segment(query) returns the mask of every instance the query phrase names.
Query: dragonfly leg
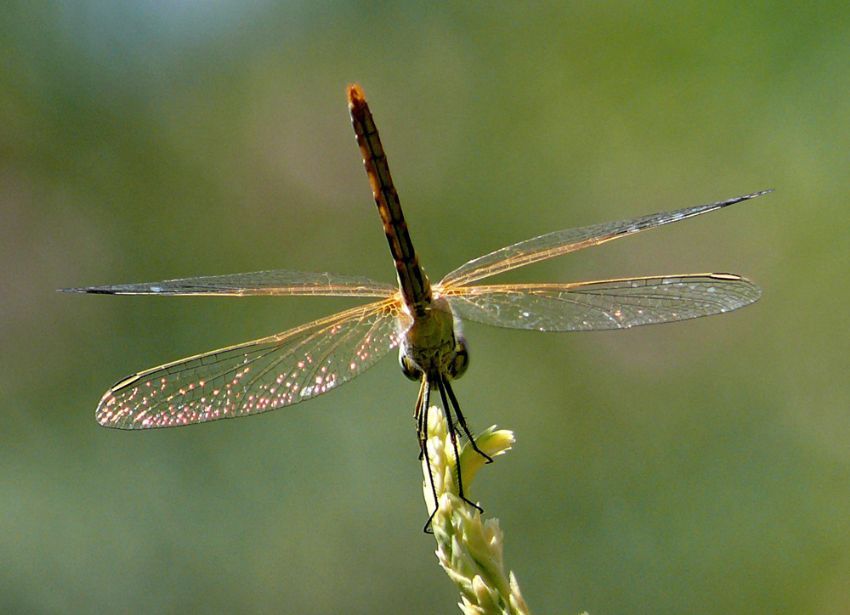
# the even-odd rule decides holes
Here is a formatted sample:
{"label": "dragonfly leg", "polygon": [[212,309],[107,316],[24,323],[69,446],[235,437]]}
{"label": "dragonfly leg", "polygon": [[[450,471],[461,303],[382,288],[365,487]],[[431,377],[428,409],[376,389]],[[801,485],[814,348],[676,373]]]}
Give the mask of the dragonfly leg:
{"label": "dragonfly leg", "polygon": [[416,424],[416,430],[417,438],[420,450],[419,455],[419,461],[423,460],[426,451],[425,446],[427,439],[427,415],[426,413],[430,398],[430,386],[424,375],[421,380],[420,388],[414,413],[414,417]]}
{"label": "dragonfly leg", "polygon": [[417,422],[417,435],[419,442],[420,452],[419,456],[420,460],[424,459],[433,497],[435,508],[430,514],[423,528],[423,532],[433,534],[431,524],[438,507],[438,496],[429,457],[427,450],[427,426],[430,396],[430,385],[426,376],[423,375],[421,383],[419,395],[417,399],[415,414]]}
{"label": "dragonfly leg", "polygon": [[458,494],[460,498],[481,512],[484,512],[482,507],[465,497],[464,493],[459,455],[458,442],[457,444],[458,436],[451,414],[451,410],[446,395],[446,385],[441,375],[437,380],[438,387],[440,392],[442,403],[446,417],[447,425],[455,456],[458,484]]}
{"label": "dragonfly leg", "polygon": [[467,437],[474,451],[476,452],[484,458],[488,464],[493,462],[493,459],[479,448],[467,425],[466,421],[449,381],[445,381],[444,384],[450,400],[452,404],[459,423],[464,433]]}

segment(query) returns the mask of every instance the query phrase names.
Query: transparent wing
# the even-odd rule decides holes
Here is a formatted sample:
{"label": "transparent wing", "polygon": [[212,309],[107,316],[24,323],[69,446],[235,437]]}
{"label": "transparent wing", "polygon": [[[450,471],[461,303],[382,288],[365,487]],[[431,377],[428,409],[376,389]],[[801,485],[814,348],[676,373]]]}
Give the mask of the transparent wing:
{"label": "transparent wing", "polygon": [[169,363],[131,376],[113,386],[103,397],[96,411],[96,418],[101,425],[125,429],[136,429],[177,426],[260,413],[300,402],[328,391],[360,374],[398,344],[397,324],[400,313],[398,300],[394,298],[350,309],[279,334]]}
{"label": "transparent wing", "polygon": [[63,289],[63,292],[128,295],[205,296],[293,295],[357,296],[362,297],[388,297],[397,290],[392,286],[374,281],[364,277],[346,276],[327,273],[316,273],[281,270],[270,270],[257,272],[175,279],[148,283],[110,285]]}
{"label": "transparent wing", "polygon": [[762,291],[756,286],[738,275],[713,273],[632,278],[563,284],[521,284],[461,287],[444,291],[452,307],[461,318],[501,327],[545,331],[578,331],[619,329],[642,325],[669,322],[728,312],[756,301]]}
{"label": "transparent wing", "polygon": [[470,261],[445,276],[440,283],[444,287],[463,285],[513,269],[613,240],[631,234],[706,213],[766,194],[772,190],[766,190],[718,202],[649,215],[632,219],[552,232],[505,247]]}

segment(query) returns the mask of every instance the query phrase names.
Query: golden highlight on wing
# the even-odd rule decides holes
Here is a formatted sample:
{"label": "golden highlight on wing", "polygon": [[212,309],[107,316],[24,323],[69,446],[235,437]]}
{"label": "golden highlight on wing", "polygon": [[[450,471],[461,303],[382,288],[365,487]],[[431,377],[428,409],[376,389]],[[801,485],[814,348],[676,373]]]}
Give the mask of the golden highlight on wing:
{"label": "golden highlight on wing", "polygon": [[545,331],[582,331],[620,329],[643,325],[678,321],[727,312],[747,305],[757,300],[762,292],[757,286],[737,275],[714,273],[630,278],[563,284],[520,284],[459,287],[439,291],[448,297],[451,305],[461,318],[499,327]]}
{"label": "golden highlight on wing", "polygon": [[111,285],[60,289],[64,292],[123,295],[204,296],[276,296],[289,295],[384,297],[391,296],[396,290],[393,286],[373,281],[365,277],[349,276],[327,273],[302,272],[285,270],[270,270],[256,272],[183,278],[147,283]]}
{"label": "golden highlight on wing", "polygon": [[397,297],[350,309],[282,333],[162,365],[129,377],[113,386],[103,397],[96,411],[97,421],[104,426],[125,429],[137,429],[177,426],[260,413],[297,403],[324,393],[359,375],[399,343],[398,319],[403,317]]}
{"label": "golden highlight on wing", "polygon": [[597,245],[632,234],[720,209],[739,202],[755,198],[771,192],[770,189],[718,202],[648,215],[632,219],[552,232],[505,247],[470,261],[446,275],[440,282],[440,286],[447,287],[463,285],[510,270],[588,247]]}

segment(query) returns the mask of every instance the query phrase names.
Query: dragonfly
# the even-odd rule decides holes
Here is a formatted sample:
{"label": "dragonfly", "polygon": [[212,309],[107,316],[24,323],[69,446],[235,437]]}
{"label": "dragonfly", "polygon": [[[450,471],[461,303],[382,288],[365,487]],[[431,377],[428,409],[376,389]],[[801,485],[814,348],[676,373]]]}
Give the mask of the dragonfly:
{"label": "dragonfly", "polygon": [[[180,426],[263,413],[314,398],[355,378],[397,347],[402,373],[420,384],[414,412],[420,454],[428,462],[426,446],[430,394],[438,392],[457,457],[457,440],[464,436],[487,461],[493,461],[477,448],[453,389],[453,382],[464,374],[469,364],[469,351],[461,327],[462,319],[504,328],[554,332],[624,329],[636,326],[684,320],[728,312],[757,301],[762,291],[739,274],[705,273],[618,278],[564,283],[485,284],[480,282],[495,275],[753,199],[771,191],[765,190],[716,202],[613,222],[551,232],[510,245],[469,261],[432,284],[419,262],[406,224],[379,134],[362,88],[355,83],[347,88],[348,107],[355,135],[395,265],[397,286],[361,277],[280,270],[174,279],[159,282],[69,288],[66,292],[115,295],[200,296],[336,296],[368,298],[372,301],[276,334],[167,363],[122,378],[104,394],[96,410],[96,420],[105,427],[131,430]],[[481,508],[464,496],[462,478],[458,473],[459,496],[474,507]]]}

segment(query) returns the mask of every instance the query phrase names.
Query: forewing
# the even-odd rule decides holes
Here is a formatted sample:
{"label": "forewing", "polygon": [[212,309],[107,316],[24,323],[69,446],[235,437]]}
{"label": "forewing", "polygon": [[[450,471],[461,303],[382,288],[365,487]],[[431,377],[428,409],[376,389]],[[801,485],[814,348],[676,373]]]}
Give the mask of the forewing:
{"label": "forewing", "polygon": [[688,275],[633,278],[565,284],[524,284],[460,287],[445,291],[452,307],[461,318],[501,327],[545,331],[579,331],[621,329],[635,326],[683,320],[727,312],[752,303],[760,297],[760,289],[744,278],[731,274],[694,274]]}
{"label": "forewing", "polygon": [[360,374],[398,344],[398,302],[393,298],[348,310],[279,334],[166,364],[129,377],[118,383],[104,395],[96,411],[96,418],[101,425],[125,429],[135,429],[177,426],[260,413],[300,402],[328,391]]}
{"label": "forewing", "polygon": [[771,191],[766,190],[718,202],[648,215],[632,219],[552,232],[505,247],[470,261],[445,276],[439,284],[445,287],[463,285],[513,269],[565,254],[669,223],[675,222],[720,209],[739,202],[755,198]]}
{"label": "forewing", "polygon": [[395,293],[395,288],[363,277],[348,276],[326,273],[301,272],[284,270],[269,270],[257,272],[175,279],[148,283],[110,285],[63,289],[63,292],[126,295],[205,296],[297,295],[353,296],[366,297],[387,297]]}

